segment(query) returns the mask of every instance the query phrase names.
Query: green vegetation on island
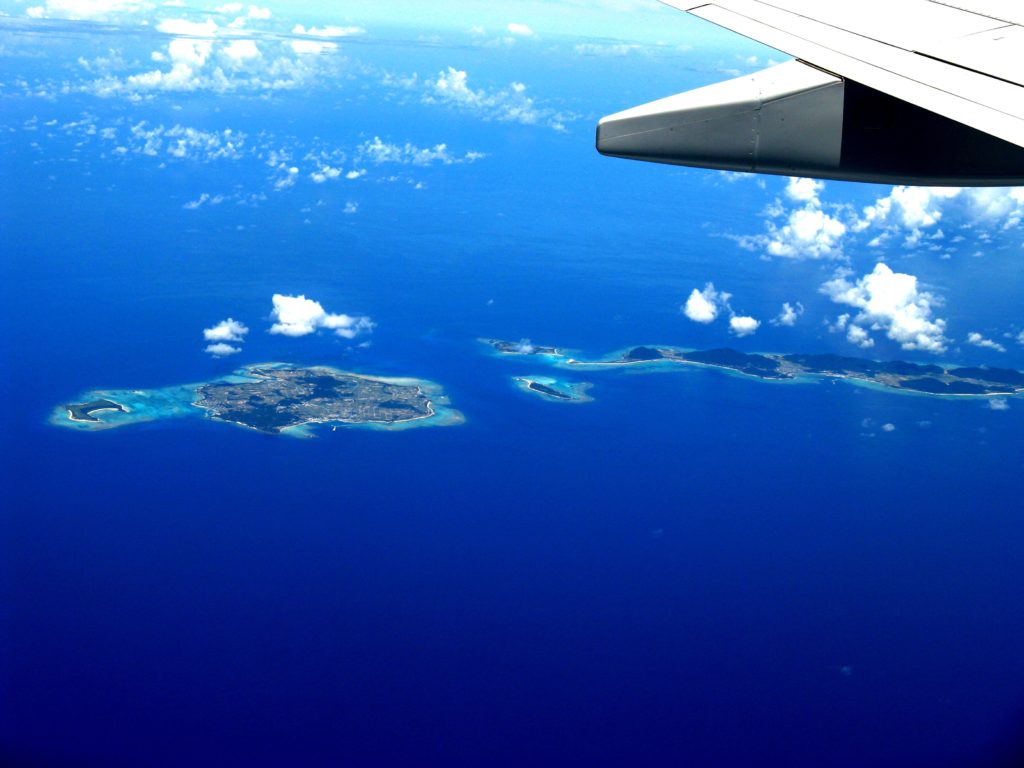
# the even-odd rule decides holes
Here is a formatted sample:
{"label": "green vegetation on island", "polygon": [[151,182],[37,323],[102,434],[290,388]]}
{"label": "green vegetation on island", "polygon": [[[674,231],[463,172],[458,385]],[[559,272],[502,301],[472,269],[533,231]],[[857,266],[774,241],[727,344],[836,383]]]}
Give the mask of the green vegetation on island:
{"label": "green vegetation on island", "polygon": [[[865,381],[888,387],[927,394],[988,396],[993,395],[1012,395],[1024,390],[1024,374],[1011,369],[965,368],[945,368],[932,364],[919,364],[902,361],[883,362],[831,354],[790,354],[786,355],[746,353],[727,348],[699,351],[686,351],[668,347],[635,347],[622,354],[619,358],[597,363],[609,365],[659,361],[696,364],[726,369],[763,379],[788,380],[809,376],[829,377]],[[569,360],[568,365],[592,365],[596,363],[579,360]]]}
{"label": "green vegetation on island", "polygon": [[125,413],[126,409],[120,404],[107,399],[100,399],[87,402],[67,405],[68,418],[74,421],[89,422],[97,422],[100,420],[92,414],[107,410]]}
{"label": "green vegetation on island", "polygon": [[549,377],[533,376],[518,376],[513,379],[519,388],[531,394],[550,400],[560,402],[589,402],[592,398],[586,393],[592,385],[588,382],[572,382]]}
{"label": "green vegetation on island", "polygon": [[[1010,369],[974,367],[948,367],[899,361],[886,362],[831,354],[775,354],[745,353],[729,348],[698,351],[665,346],[635,346],[608,358],[596,360],[566,358],[560,352],[554,366],[594,370],[609,367],[637,365],[686,364],[718,368],[766,380],[781,381],[821,377],[867,382],[892,389],[931,395],[974,396],[1012,395],[1024,392],[1024,373]],[[533,353],[517,351],[517,343],[488,339],[490,345],[501,352],[512,355]],[[552,347],[536,347],[532,349],[558,350]]]}
{"label": "green vegetation on island", "polygon": [[229,376],[211,382],[152,390],[106,390],[89,393],[83,401],[59,406],[51,415],[51,424],[82,429],[107,429],[134,423],[203,414],[209,419],[231,423],[270,434],[290,434],[308,436],[310,425],[326,424],[391,428],[425,425],[449,425],[463,422],[462,414],[448,406],[448,400],[439,386],[423,380],[375,377],[347,372],[324,366],[302,367],[274,363],[248,366]]}
{"label": "green vegetation on island", "polygon": [[535,345],[531,343],[529,339],[522,339],[517,342],[492,339],[481,339],[480,341],[489,345],[497,352],[507,355],[563,357],[564,351],[555,347]]}

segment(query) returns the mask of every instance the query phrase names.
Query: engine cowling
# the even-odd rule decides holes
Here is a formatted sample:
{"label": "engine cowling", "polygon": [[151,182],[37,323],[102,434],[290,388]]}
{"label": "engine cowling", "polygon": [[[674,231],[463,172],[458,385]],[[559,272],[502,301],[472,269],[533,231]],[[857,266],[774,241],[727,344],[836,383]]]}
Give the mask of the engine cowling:
{"label": "engine cowling", "polygon": [[672,96],[605,117],[597,126],[597,150],[603,154],[623,158],[725,170],[883,183],[965,186],[998,186],[1024,184],[1024,149],[955,121],[799,61],[792,61],[749,75]]}

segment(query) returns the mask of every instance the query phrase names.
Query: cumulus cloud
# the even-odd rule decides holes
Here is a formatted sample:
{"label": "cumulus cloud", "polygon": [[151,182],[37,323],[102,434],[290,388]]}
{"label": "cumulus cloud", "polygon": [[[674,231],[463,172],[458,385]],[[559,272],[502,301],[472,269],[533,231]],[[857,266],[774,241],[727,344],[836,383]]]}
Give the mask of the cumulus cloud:
{"label": "cumulus cloud", "polygon": [[641,46],[637,44],[617,43],[606,44],[600,43],[580,43],[573,46],[575,54],[589,56],[611,56],[615,57],[628,55],[641,49]]}
{"label": "cumulus cloud", "polygon": [[769,255],[788,258],[835,258],[841,255],[840,245],[841,239],[846,232],[846,224],[812,204],[808,203],[805,207],[790,212],[784,224],[779,226],[770,221],[768,226],[769,232],[766,241],[766,251]]}
{"label": "cumulus cloud", "polygon": [[811,202],[820,203],[819,194],[825,187],[824,182],[809,178],[789,177],[785,191],[786,196],[792,201],[804,203]]}
{"label": "cumulus cloud", "polygon": [[506,28],[509,34],[521,37],[533,37],[536,33],[526,24],[512,22],[508,24]]}
{"label": "cumulus cloud", "polygon": [[369,317],[328,313],[319,302],[307,298],[303,295],[295,296],[274,294],[272,298],[273,307],[270,318],[274,321],[269,333],[293,337],[299,337],[311,334],[321,329],[333,331],[336,335],[348,339],[352,339],[361,334],[371,332],[375,325]]}
{"label": "cumulus cloud", "polygon": [[[933,241],[944,239],[944,233],[939,229],[929,236],[926,232],[951,216],[950,220],[954,226],[970,227],[978,223],[994,224],[1005,230],[1019,226],[1024,218],[1024,187],[1001,188],[913,187],[895,186],[889,193],[863,209],[850,225],[854,233],[871,229],[879,232],[868,245],[878,246],[895,237],[902,237],[904,248],[926,245],[933,250],[937,248]],[[962,236],[956,236],[952,242],[962,241]]]}
{"label": "cumulus cloud", "polygon": [[207,346],[204,351],[215,357],[223,357],[240,353],[242,351],[240,347],[234,346],[230,344],[222,342],[218,342]]}
{"label": "cumulus cloud", "polygon": [[342,174],[342,170],[328,165],[323,165],[316,171],[311,173],[310,176],[314,183],[321,184],[327,181],[340,178]]}
{"label": "cumulus cloud", "polygon": [[693,289],[685,303],[681,308],[686,317],[695,322],[706,324],[713,322],[719,314],[719,304],[725,304],[729,299],[731,294],[716,292],[713,283],[708,282],[703,290]]}
{"label": "cumulus cloud", "polygon": [[804,308],[802,304],[798,302],[793,305],[788,302],[784,302],[780,313],[771,321],[773,325],[780,326],[790,327],[794,326],[799,317],[804,313]]}
{"label": "cumulus cloud", "polygon": [[760,250],[768,256],[797,259],[834,259],[842,257],[842,241],[847,232],[847,225],[834,213],[825,211],[819,194],[826,188],[823,182],[810,179],[790,177],[784,192],[786,198],[798,206],[788,209],[779,198],[767,207],[766,234],[735,238],[741,246],[750,250]]}
{"label": "cumulus cloud", "polygon": [[298,167],[292,166],[290,167],[283,163],[278,165],[277,169],[280,174],[274,183],[274,189],[280,191],[294,186],[298,178],[299,172]]}
{"label": "cumulus cloud", "polygon": [[26,15],[32,18],[62,18],[72,20],[88,20],[97,21],[110,20],[118,14],[133,13],[154,9],[154,3],[141,0],[46,0],[45,4],[37,6],[32,6],[26,9]]}
{"label": "cumulus cloud", "polygon": [[[848,324],[846,328],[846,337],[849,342],[863,349],[868,349],[874,347],[875,342],[864,328],[855,324]],[[841,315],[844,325],[849,318],[849,315]]]}
{"label": "cumulus cloud", "polygon": [[1006,348],[1001,344],[985,337],[980,332],[968,332],[966,339],[969,344],[983,348],[990,349],[1000,352],[1005,352]]}
{"label": "cumulus cloud", "polygon": [[198,198],[184,203],[183,208],[187,210],[196,210],[207,204],[213,206],[220,205],[226,198],[222,195],[212,195],[203,191]]}
{"label": "cumulus cloud", "polygon": [[882,430],[888,433],[894,432],[896,430],[896,426],[891,423],[886,423],[881,426]]}
{"label": "cumulus cloud", "polygon": [[217,324],[209,328],[203,329],[203,336],[206,341],[217,342],[241,342],[250,330],[244,324],[229,317]]}
{"label": "cumulus cloud", "polygon": [[849,272],[844,272],[822,285],[821,291],[835,302],[859,309],[860,313],[843,321],[842,328],[846,329],[851,342],[870,347],[868,331],[884,331],[887,337],[898,343],[904,350],[921,350],[939,354],[946,351],[945,320],[933,317],[933,309],[940,303],[935,296],[919,289],[916,276],[895,272],[884,263],[877,263],[873,271],[853,282],[848,281]]}
{"label": "cumulus cloud", "polygon": [[[905,244],[914,245],[923,237],[922,230],[934,226],[941,220],[945,203],[961,195],[962,189],[953,187],[915,187],[897,186],[892,188],[890,194],[863,208],[862,214],[852,225],[853,231],[860,232],[872,227],[880,228],[890,236],[901,229],[905,230]],[[878,237],[872,242],[879,245],[884,241],[884,237]]]}
{"label": "cumulus cloud", "polygon": [[329,26],[321,28],[313,27],[307,28],[300,24],[296,24],[291,33],[300,37],[290,42],[290,46],[295,53],[302,55],[315,55],[336,49],[338,45],[334,40],[340,38],[365,34],[366,30],[356,26],[341,27],[335,26]]}
{"label": "cumulus cloud", "polygon": [[364,35],[367,32],[364,28],[356,26],[347,26],[343,27],[335,26],[328,26],[320,28],[314,26],[307,29],[303,25],[299,24],[293,28],[292,33],[299,35],[307,35],[312,37],[327,38],[335,38]]}
{"label": "cumulus cloud", "polygon": [[[204,162],[227,159],[232,160],[240,159],[247,151],[246,145],[247,135],[228,128],[222,131],[204,131],[176,124],[168,129],[164,125],[153,126],[144,121],[128,126],[128,134],[119,154],[139,154],[154,157],[165,155],[181,160],[193,160]],[[117,128],[110,127],[99,131],[101,138],[115,142],[118,137]],[[72,123],[62,127],[72,130]]]}
{"label": "cumulus cloud", "polygon": [[745,316],[733,315],[730,319],[729,323],[731,332],[738,337],[743,337],[754,334],[760,326],[760,321],[750,316]]}
{"label": "cumulus cloud", "polygon": [[799,259],[845,259],[843,245],[849,236],[862,236],[867,247],[878,248],[898,241],[906,248],[924,248],[930,251],[941,251],[964,239],[962,235],[948,236],[944,229],[970,229],[986,223],[990,227],[978,235],[983,242],[990,239],[992,226],[1005,230],[1020,226],[1024,218],[1024,187],[1004,188],[910,187],[897,185],[858,212],[850,204],[827,204],[821,198],[826,186],[824,182],[801,178],[790,178],[782,194],[765,208],[765,233],[760,235],[730,236],[745,249],[762,252],[765,256]]}
{"label": "cumulus cloud", "polygon": [[[472,113],[483,119],[534,125],[543,125],[559,131],[565,130],[565,124],[577,116],[541,107],[526,93],[527,85],[514,81],[506,88],[491,91],[471,88],[467,72],[450,66],[434,79],[426,82],[423,100],[428,103],[438,103]],[[417,80],[403,81],[405,85],[416,85]]]}
{"label": "cumulus cloud", "polygon": [[[318,53],[337,46],[330,36],[350,32],[347,28],[312,29],[293,39],[266,33],[240,31],[249,22],[269,19],[270,11],[256,6],[248,6],[248,12],[225,26],[210,16],[199,22],[184,18],[161,19],[156,25],[157,31],[171,38],[163,49],[151,52],[151,58],[160,68],[124,75],[120,72],[128,66],[98,68],[88,62],[79,62],[101,77],[80,85],[77,89],[103,97],[123,96],[136,101],[148,98],[161,91],[179,92],[205,90],[221,93],[241,90],[274,91],[296,88],[308,83],[321,81],[324,76],[337,71],[339,57],[319,57],[301,55],[305,53]],[[220,7],[220,11],[235,13],[231,9],[240,4],[231,3]]]}
{"label": "cumulus cloud", "polygon": [[231,42],[222,49],[222,53],[233,62],[240,63],[250,59],[259,58],[261,55],[260,49],[255,41],[247,39],[238,39]]}
{"label": "cumulus cloud", "polygon": [[988,401],[988,406],[991,410],[998,411],[1005,411],[1010,409],[1010,404],[1006,398],[993,398]]}
{"label": "cumulus cloud", "polygon": [[[360,145],[357,151],[357,158],[378,164],[391,163],[425,166],[437,163],[447,165],[463,163],[471,163],[487,155],[474,151],[469,151],[460,156],[452,154],[445,143],[438,144],[432,147],[422,148],[406,142],[403,146],[382,141],[379,136]],[[360,172],[355,172],[357,176],[349,176],[349,178],[359,178]]]}

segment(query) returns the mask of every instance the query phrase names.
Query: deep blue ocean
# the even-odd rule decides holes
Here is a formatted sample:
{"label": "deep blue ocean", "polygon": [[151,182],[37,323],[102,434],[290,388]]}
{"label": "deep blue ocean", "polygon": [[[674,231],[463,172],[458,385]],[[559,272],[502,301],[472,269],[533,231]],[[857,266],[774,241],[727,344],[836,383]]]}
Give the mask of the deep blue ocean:
{"label": "deep blue ocean", "polygon": [[[721,234],[759,231],[758,212],[784,182],[725,182],[715,174],[602,159],[592,149],[593,118],[716,76],[628,62],[598,78],[593,61],[555,69],[479,51],[405,48],[402,68],[431,74],[448,61],[501,84],[518,77],[585,116],[560,133],[537,126],[474,121],[453,112],[347,89],[263,100],[184,95],[167,104],[121,105],[81,95],[58,101],[6,99],[0,187],[0,393],[4,406],[0,552],[0,747],[9,763],[44,766],[631,765],[730,766],[966,766],[1012,764],[1024,722],[1024,506],[1021,501],[1024,404],[996,412],[981,402],[896,394],[838,382],[779,385],[698,369],[668,373],[584,372],[595,401],[577,406],[546,402],[515,389],[512,375],[552,373],[541,363],[491,356],[476,338],[530,339],[596,356],[641,343],[783,352],[852,352],[819,322],[829,300],[815,291],[834,264],[758,260]],[[91,388],[153,388],[214,378],[240,365],[273,360],[430,379],[443,385],[467,423],[447,429],[322,431],[318,440],[281,439],[194,418],[84,434],[47,425],[49,409]],[[20,130],[31,117],[65,123],[88,111],[102,125],[105,112],[130,119],[349,146],[374,137],[488,153],[474,164],[396,168],[396,183],[377,167],[360,182],[295,186],[258,203],[182,208],[189,199],[265,185],[266,166],[116,157],[71,132]],[[943,316],[982,324],[1019,307],[1020,249],[946,263],[895,253],[946,295]],[[795,330],[768,325],[746,340],[685,321],[678,308],[690,290],[712,280],[762,319],[798,297],[809,319]],[[368,348],[325,334],[296,339],[266,334],[272,293],[307,294],[332,311],[371,315],[377,324]],[[253,328],[240,355],[219,361],[202,354],[201,330],[230,315]],[[834,184],[863,205],[883,190]],[[983,363],[980,350],[959,350],[952,362]],[[1019,346],[997,362],[1022,367]],[[367,46],[366,61],[400,54]],[[882,346],[877,357],[900,358],[896,346]]]}

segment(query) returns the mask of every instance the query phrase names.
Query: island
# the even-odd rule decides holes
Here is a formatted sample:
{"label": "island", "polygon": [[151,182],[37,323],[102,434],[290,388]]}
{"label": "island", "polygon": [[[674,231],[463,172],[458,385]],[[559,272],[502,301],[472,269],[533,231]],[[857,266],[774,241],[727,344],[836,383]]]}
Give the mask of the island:
{"label": "island", "polygon": [[516,342],[503,340],[483,338],[479,340],[490,346],[497,352],[503,355],[526,356],[544,356],[557,358],[565,356],[564,350],[555,347],[536,345],[532,344],[529,339],[522,339]]}
{"label": "island", "polygon": [[[1011,369],[979,367],[949,367],[900,361],[881,361],[830,354],[792,354],[746,353],[728,347],[701,351],[658,345],[644,345],[632,347],[604,358],[593,360],[572,358],[561,355],[550,362],[557,367],[593,370],[630,366],[642,368],[667,365],[683,365],[713,368],[769,381],[790,381],[826,378],[840,379],[925,395],[982,397],[1011,396],[1024,392],[1024,373]],[[515,343],[490,340],[491,346],[503,352]]]}
{"label": "island", "polygon": [[565,403],[573,403],[588,402],[593,399],[586,393],[593,385],[588,382],[574,382],[543,376],[518,376],[512,378],[519,389],[547,400]]}
{"label": "island", "polygon": [[463,422],[462,414],[451,408],[441,388],[432,382],[408,378],[389,378],[352,373],[325,366],[300,367],[276,362],[247,366],[226,377],[204,383],[147,390],[101,390],[88,393],[82,400],[55,407],[50,419],[51,424],[80,429],[99,430],[152,421],[196,415],[269,434],[310,437],[314,425],[355,426],[389,429],[398,429],[416,426],[446,426]]}
{"label": "island", "polygon": [[101,420],[92,414],[99,412],[110,410],[125,413],[125,408],[121,404],[105,399],[99,399],[88,402],[76,404],[71,404],[67,406],[68,414],[68,418],[74,421],[87,422],[98,422]]}

